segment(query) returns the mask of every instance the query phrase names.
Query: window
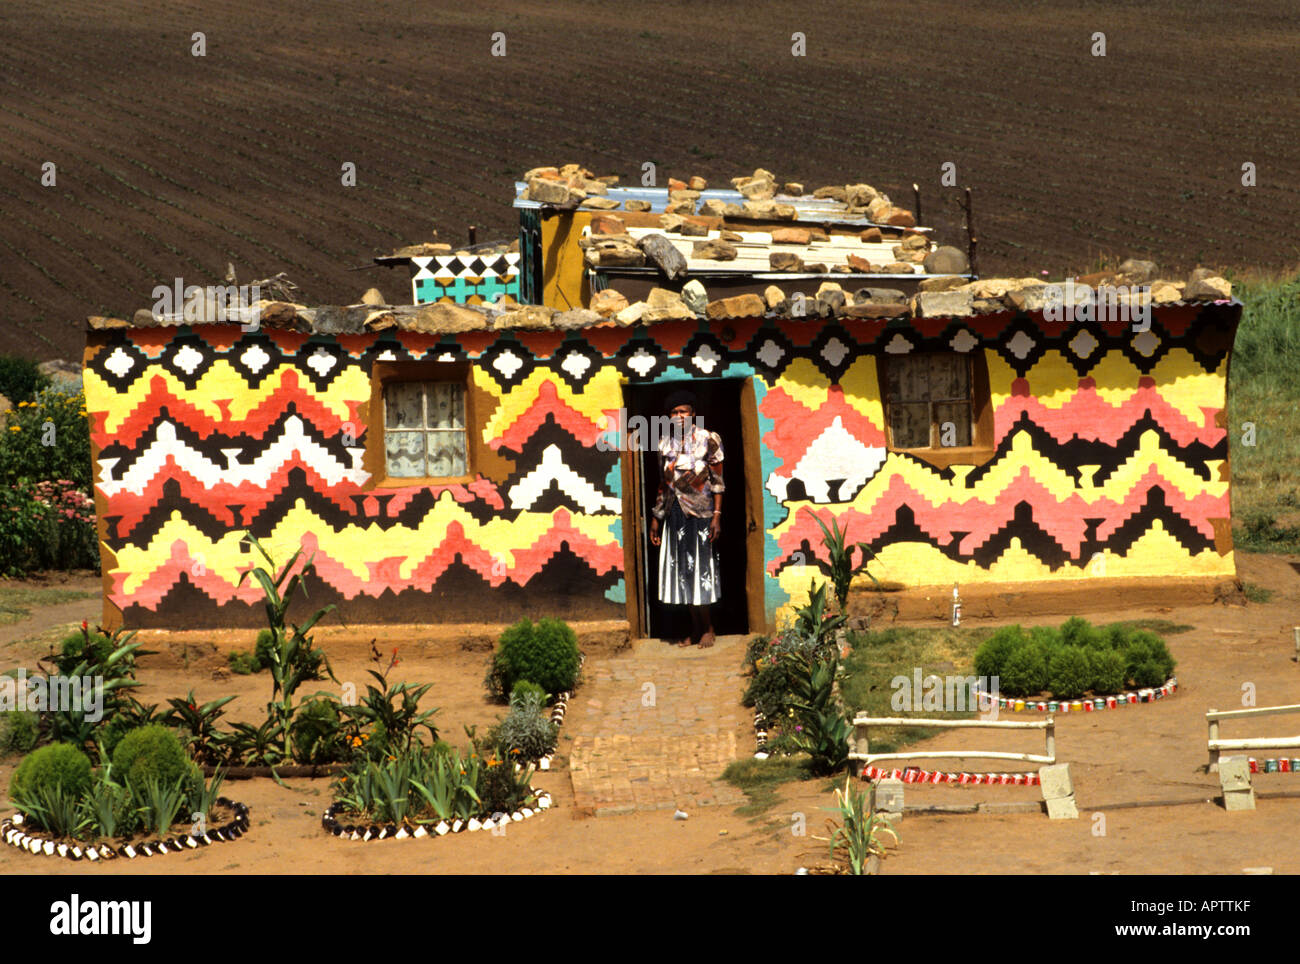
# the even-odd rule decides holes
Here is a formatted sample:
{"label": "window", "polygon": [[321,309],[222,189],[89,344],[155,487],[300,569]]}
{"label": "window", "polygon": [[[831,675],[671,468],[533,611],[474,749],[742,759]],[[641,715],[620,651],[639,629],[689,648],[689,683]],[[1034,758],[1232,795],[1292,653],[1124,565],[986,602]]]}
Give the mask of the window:
{"label": "window", "polygon": [[939,465],[980,463],[992,457],[992,411],[989,402],[987,371],[981,351],[968,354],[948,353],[926,353],[884,357],[880,359],[882,390],[891,449],[910,452]]}
{"label": "window", "polygon": [[482,441],[476,418],[481,402],[475,390],[468,362],[385,361],[373,363],[370,399],[360,415],[366,425],[364,467],[374,487],[400,487],[425,484],[467,483],[486,470],[496,473],[502,466]]}
{"label": "window", "polygon": [[389,382],[384,388],[384,450],[386,475],[391,478],[431,478],[462,477],[468,474],[465,385],[454,382],[428,381]]}

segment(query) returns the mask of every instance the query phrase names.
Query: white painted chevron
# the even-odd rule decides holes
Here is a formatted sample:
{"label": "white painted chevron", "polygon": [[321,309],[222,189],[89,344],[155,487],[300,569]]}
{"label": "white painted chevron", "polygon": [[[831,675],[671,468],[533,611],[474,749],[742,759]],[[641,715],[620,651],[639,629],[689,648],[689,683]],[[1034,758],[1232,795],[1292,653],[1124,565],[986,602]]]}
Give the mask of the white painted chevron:
{"label": "white painted chevron", "polygon": [[844,479],[838,494],[838,501],[848,502],[876,474],[884,463],[887,452],[885,448],[868,446],[855,437],[843,426],[841,416],[836,416],[831,424],[812,442],[789,475],[774,471],[769,478],[768,489],[780,500],[785,501],[790,482],[796,479],[802,482],[808,498],[814,502],[825,503],[830,501],[829,480]]}
{"label": "white painted chevron", "polygon": [[554,481],[560,491],[570,498],[586,512],[617,512],[621,510],[620,499],[605,496],[593,485],[564,463],[559,445],[551,444],[544,449],[539,464],[510,488],[507,493],[513,509],[530,509]]}
{"label": "white painted chevron", "polygon": [[122,492],[141,494],[171,457],[177,465],[208,488],[220,484],[267,486],[276,472],[296,454],[331,486],[346,482],[363,485],[370,475],[362,469],[358,448],[350,451],[351,466],[345,465],[305,432],[302,419],[298,415],[287,418],[279,436],[251,462],[232,462],[229,470],[178,438],[175,424],[168,421],[159,422],[155,439],[117,480],[108,475],[115,466],[102,465],[104,481],[97,486],[103,495],[110,498]]}

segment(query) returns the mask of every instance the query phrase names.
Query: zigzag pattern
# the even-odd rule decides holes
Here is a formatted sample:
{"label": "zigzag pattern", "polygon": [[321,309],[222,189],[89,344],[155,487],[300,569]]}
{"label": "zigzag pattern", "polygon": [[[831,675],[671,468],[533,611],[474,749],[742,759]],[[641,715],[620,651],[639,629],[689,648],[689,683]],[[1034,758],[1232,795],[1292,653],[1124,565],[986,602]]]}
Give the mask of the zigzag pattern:
{"label": "zigzag pattern", "polygon": [[[630,330],[611,325],[574,332],[471,332],[445,337],[397,331],[330,338],[279,329],[244,334],[234,327],[134,329],[96,334],[88,350],[85,378],[112,602],[139,624],[181,620],[185,611],[256,615],[257,589],[239,576],[253,561],[238,541],[244,528],[288,554],[299,545],[316,554],[313,587],[382,618],[436,604],[440,612],[530,612],[550,597],[581,613],[619,616],[623,558],[618,456],[597,446],[622,404],[622,382],[743,375],[760,381],[761,457],[767,501],[769,603],[799,598],[811,573],[825,568],[820,531],[807,512],[838,520],[880,555],[880,575],[909,582],[1079,577],[1103,558],[1108,576],[1231,572],[1231,551],[1215,542],[1229,516],[1226,430],[1219,425],[1236,306],[1179,306],[1161,311],[1146,334],[1119,325],[1049,326],[1038,318],[1008,313],[959,319],[800,321],[731,320],[721,327],[686,320]],[[473,429],[505,465],[462,483],[375,488],[361,455],[374,441],[365,419],[375,361],[469,360],[480,421]],[[889,453],[875,360],[879,353],[984,350],[994,413],[994,456],[982,465],[938,468],[910,454]]]}

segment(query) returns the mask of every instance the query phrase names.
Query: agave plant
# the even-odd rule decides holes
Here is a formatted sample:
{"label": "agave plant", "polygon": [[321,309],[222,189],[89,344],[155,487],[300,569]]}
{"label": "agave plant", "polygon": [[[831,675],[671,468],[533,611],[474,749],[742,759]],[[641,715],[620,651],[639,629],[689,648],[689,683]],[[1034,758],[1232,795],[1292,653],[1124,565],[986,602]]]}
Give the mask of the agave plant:
{"label": "agave plant", "polygon": [[857,543],[855,547],[862,551],[862,561],[855,566],[852,560],[854,545],[846,543],[847,535],[847,522],[842,531],[833,515],[830,528],[809,507],[808,511],[823,533],[823,544],[827,551],[832,580],[840,614],[846,614],[849,590],[852,578],[860,572],[865,573],[878,586],[878,580],[867,568],[868,561],[877,557],[866,543]]}
{"label": "agave plant", "polygon": [[852,875],[864,875],[870,857],[883,857],[886,852],[880,838],[886,834],[898,843],[898,836],[889,819],[875,814],[868,792],[852,790],[851,779],[846,779],[843,790],[836,788],[836,807],[823,809],[840,815],[843,823],[837,824],[832,820],[827,820],[831,835],[829,840],[832,859],[838,855],[845,859]]}

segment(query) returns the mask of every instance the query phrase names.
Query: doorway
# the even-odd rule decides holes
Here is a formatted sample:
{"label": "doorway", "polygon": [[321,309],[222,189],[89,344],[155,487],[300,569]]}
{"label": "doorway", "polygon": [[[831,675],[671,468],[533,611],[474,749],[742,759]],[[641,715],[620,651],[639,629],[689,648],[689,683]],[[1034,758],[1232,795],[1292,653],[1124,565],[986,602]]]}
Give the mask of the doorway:
{"label": "doorway", "polygon": [[[674,390],[688,387],[698,398],[697,414],[707,429],[718,433],[722,440],[724,490],[722,508],[722,528],[717,548],[721,587],[720,601],[712,607],[713,628],[718,635],[764,632],[762,481],[755,395],[749,378],[680,381],[646,384],[624,384],[623,403],[629,423],[638,415],[647,421],[666,414],[665,401]],[[660,465],[657,451],[623,451],[625,553],[628,618],[635,636],[668,639],[688,637],[691,625],[686,607],[662,605],[658,597],[659,547],[649,540],[649,525],[660,482]]]}

